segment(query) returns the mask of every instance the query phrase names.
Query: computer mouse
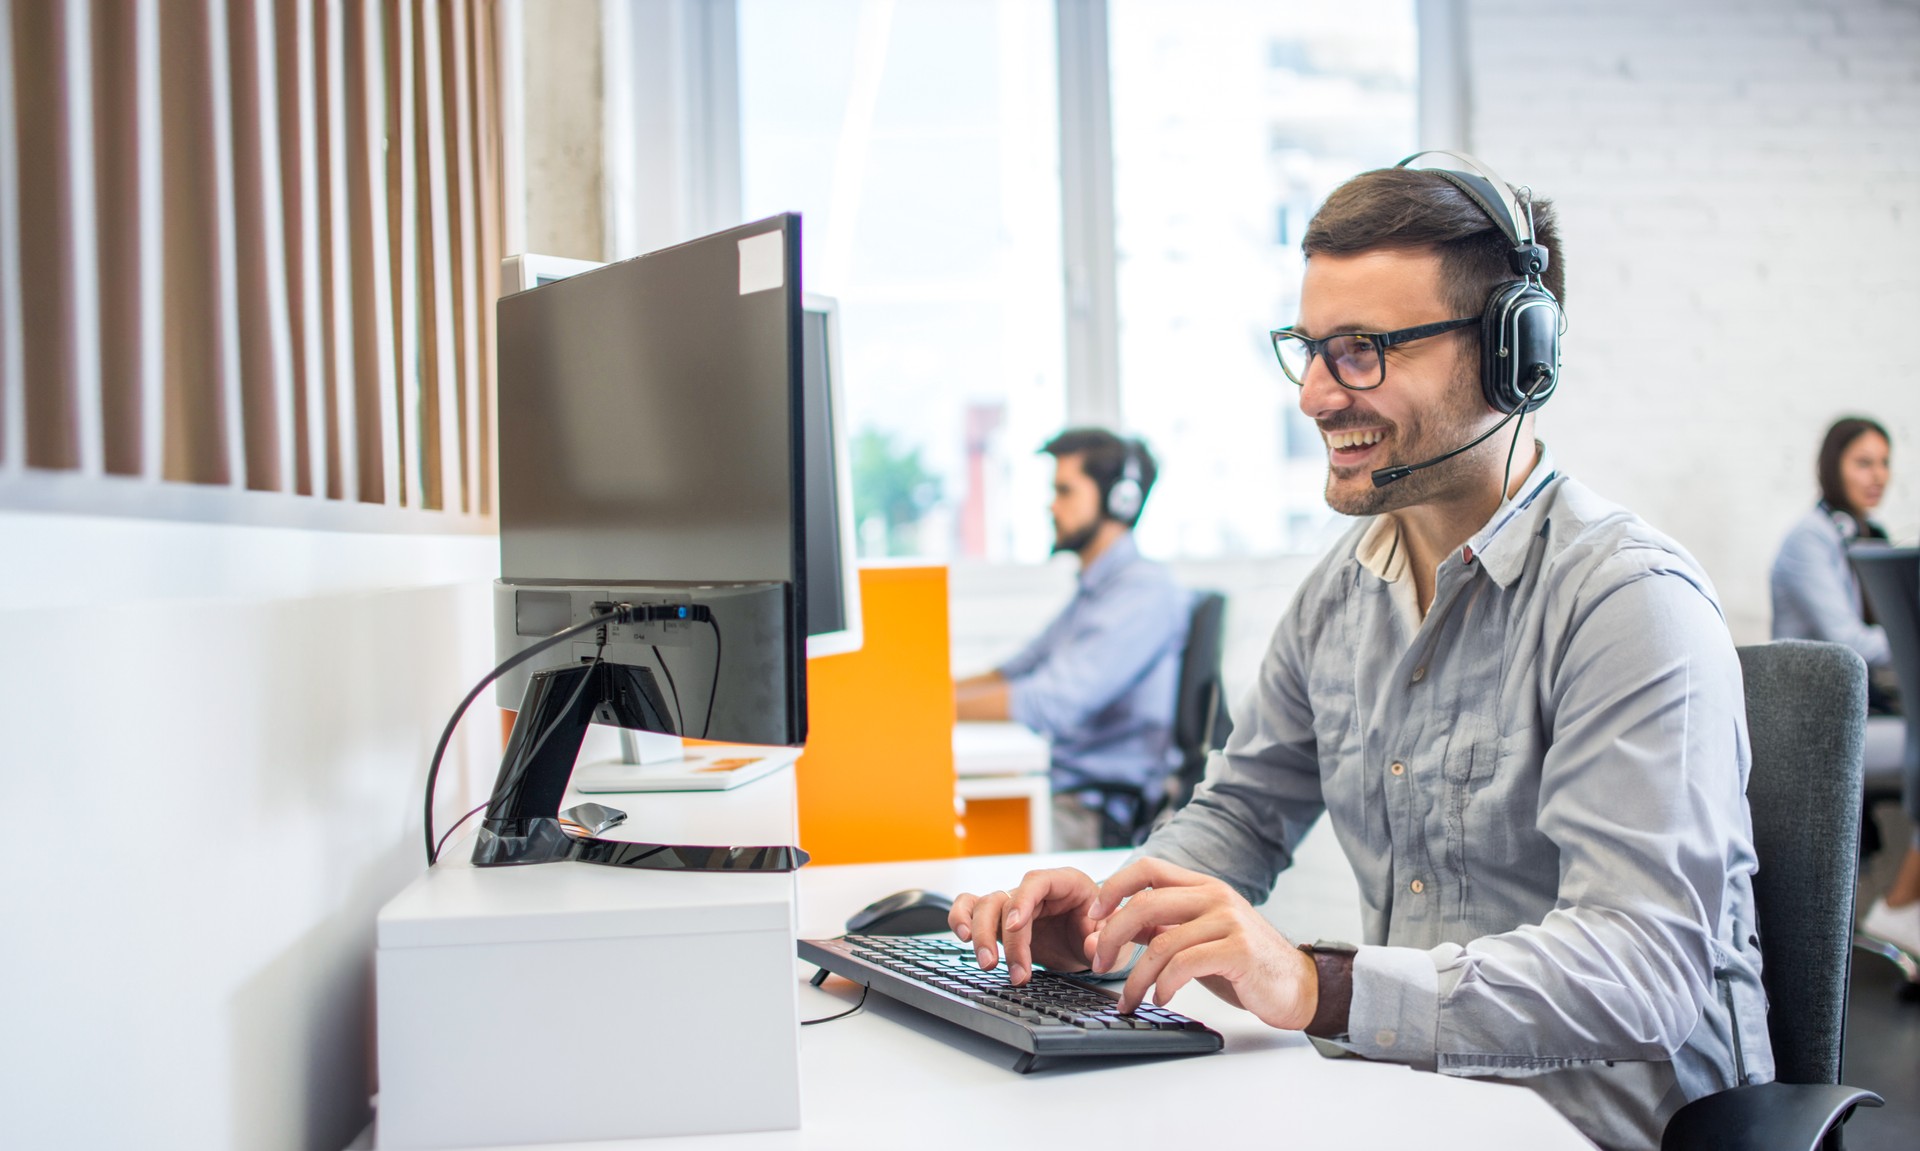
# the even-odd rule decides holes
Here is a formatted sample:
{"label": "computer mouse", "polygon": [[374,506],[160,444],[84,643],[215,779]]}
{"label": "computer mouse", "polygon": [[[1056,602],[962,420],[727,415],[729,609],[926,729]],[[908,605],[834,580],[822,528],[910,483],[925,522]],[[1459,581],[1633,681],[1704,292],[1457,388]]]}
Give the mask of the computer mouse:
{"label": "computer mouse", "polygon": [[884,935],[918,935],[948,930],[948,914],[953,901],[948,897],[920,889],[908,889],[885,897],[865,907],[846,921],[847,934]]}

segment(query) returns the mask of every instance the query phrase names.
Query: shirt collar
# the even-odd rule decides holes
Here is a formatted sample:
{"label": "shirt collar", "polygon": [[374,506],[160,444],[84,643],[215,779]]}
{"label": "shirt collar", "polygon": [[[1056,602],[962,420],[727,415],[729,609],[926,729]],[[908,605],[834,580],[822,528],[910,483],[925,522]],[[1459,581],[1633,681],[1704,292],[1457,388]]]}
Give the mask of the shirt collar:
{"label": "shirt collar", "polygon": [[1391,515],[1379,515],[1374,517],[1356,546],[1355,557],[1361,566],[1386,583],[1394,583],[1406,574],[1408,561],[1404,550],[1399,547],[1398,522]]}
{"label": "shirt collar", "polygon": [[1489,520],[1464,546],[1461,558],[1480,563],[1490,578],[1503,587],[1511,584],[1523,571],[1532,540],[1539,532],[1548,515],[1552,501],[1539,498],[1558,476],[1556,463],[1544,443],[1535,440],[1538,456],[1534,466],[1519,486],[1517,496],[1504,500]]}
{"label": "shirt collar", "polygon": [[1089,592],[1097,590],[1102,585],[1109,582],[1138,556],[1138,549],[1132,533],[1127,532],[1114,541],[1093,563],[1083,568],[1078,579],[1080,590]]}

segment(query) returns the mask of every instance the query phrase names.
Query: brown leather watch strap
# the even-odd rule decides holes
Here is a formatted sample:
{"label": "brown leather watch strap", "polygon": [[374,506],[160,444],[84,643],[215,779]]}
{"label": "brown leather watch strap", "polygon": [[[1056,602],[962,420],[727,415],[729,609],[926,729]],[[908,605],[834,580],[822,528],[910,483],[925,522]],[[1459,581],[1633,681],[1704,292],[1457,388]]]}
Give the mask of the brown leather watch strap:
{"label": "brown leather watch strap", "polygon": [[1348,1033],[1352,994],[1352,972],[1355,952],[1350,948],[1331,949],[1302,944],[1299,948],[1312,958],[1316,967],[1318,982],[1318,999],[1315,1013],[1305,1030],[1308,1035],[1330,1039],[1344,1038]]}

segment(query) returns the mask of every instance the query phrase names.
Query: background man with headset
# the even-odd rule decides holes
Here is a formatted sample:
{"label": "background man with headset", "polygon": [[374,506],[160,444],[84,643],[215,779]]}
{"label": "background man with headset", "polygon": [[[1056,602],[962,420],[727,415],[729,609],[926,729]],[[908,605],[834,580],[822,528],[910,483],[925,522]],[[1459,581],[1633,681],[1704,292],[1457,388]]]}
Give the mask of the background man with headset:
{"label": "background man with headset", "polygon": [[1100,806],[1114,801],[1074,789],[1090,784],[1117,783],[1142,789],[1149,802],[1157,800],[1179,756],[1171,741],[1179,664],[1189,625],[1190,597],[1163,566],[1140,555],[1132,533],[1158,472],[1146,445],[1095,427],[1065,430],[1042,449],[1056,459],[1052,514],[1056,534],[1054,552],[1075,552],[1081,565],[1075,597],[1025,649],[993,671],[956,682],[957,716],[962,720],[1016,720],[1051,739],[1054,841],[1058,851],[1100,847]]}
{"label": "background man with headset", "polygon": [[[1281,363],[1328,444],[1328,503],[1360,519],[1306,579],[1277,633],[1207,785],[1104,886],[1072,868],[1029,873],[1013,891],[957,898],[949,922],[990,967],[1000,940],[1015,983],[1035,964],[1110,971],[1135,942],[1147,944],[1127,974],[1122,1006],[1167,998],[1193,978],[1276,1027],[1308,1031],[1364,1056],[1462,1075],[1520,1078],[1606,1148],[1655,1148],[1667,1117],[1689,1098],[1773,1076],[1751,884],[1755,864],[1744,787],[1749,760],[1740,668],[1708,579],[1681,547],[1564,474],[1532,434],[1532,414],[1557,384],[1563,267],[1550,206],[1485,174],[1406,167],[1361,174],[1333,193],[1309,226],[1298,324],[1272,334]],[[1296,947],[1254,909],[1324,811],[1360,881],[1364,944]]]}

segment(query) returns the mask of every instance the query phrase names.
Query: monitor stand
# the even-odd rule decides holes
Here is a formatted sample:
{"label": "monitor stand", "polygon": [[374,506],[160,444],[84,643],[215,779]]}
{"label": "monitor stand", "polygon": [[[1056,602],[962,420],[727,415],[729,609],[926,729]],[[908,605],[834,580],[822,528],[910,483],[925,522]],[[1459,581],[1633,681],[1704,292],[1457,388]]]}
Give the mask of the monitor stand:
{"label": "monitor stand", "polygon": [[530,678],[478,836],[471,862],[482,867],[525,865],[569,860],[646,870],[789,872],[808,862],[809,854],[795,846],[712,846],[657,844],[599,838],[601,833],[625,820],[625,812],[596,803],[581,804],[563,812],[559,809],[589,724],[595,721],[646,732],[672,733],[676,730],[650,668],[598,662],[542,671]]}

